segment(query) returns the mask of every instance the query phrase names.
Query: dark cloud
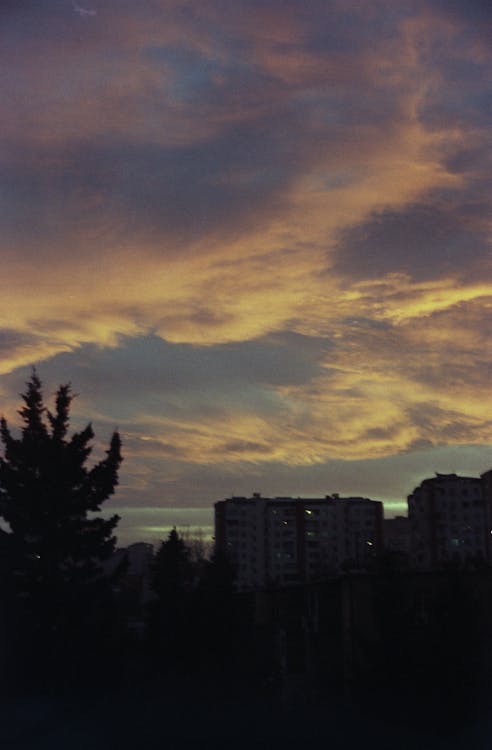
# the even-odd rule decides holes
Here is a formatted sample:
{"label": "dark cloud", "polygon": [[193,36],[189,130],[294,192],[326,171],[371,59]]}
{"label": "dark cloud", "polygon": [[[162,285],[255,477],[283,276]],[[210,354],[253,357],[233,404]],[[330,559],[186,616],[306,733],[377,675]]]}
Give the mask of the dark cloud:
{"label": "dark cloud", "polygon": [[479,440],[492,424],[492,420],[486,421],[467,418],[466,415],[457,410],[443,409],[433,403],[423,402],[408,407],[407,414],[412,424],[417,425],[421,436],[420,440],[428,440],[434,445],[444,445],[450,442],[467,444],[465,443]]}
{"label": "dark cloud", "polygon": [[[171,4],[169,14],[179,30],[179,44],[164,37],[162,46],[141,31],[142,18],[164,24],[163,5],[145,4],[128,16],[138,20],[135,42],[143,33],[139,62],[145,72],[140,87],[126,89],[124,77],[139,74],[126,66],[121,73],[117,62],[127,65],[128,3],[118,14],[116,4],[109,4],[104,14],[115,14],[115,27],[123,31],[121,44],[99,21],[89,48],[90,67],[76,42],[68,44],[65,33],[54,31],[65,42],[49,45],[50,62],[36,87],[36,57],[31,57],[29,33],[19,40],[26,46],[20,81],[11,62],[12,77],[5,80],[9,115],[18,126],[6,145],[2,176],[3,233],[13,242],[42,254],[66,252],[67,244],[78,251],[98,253],[121,242],[146,239],[167,252],[182,251],[209,235],[235,236],[278,217],[289,205],[290,192],[297,179],[320,161],[334,161],[323,170],[326,189],[357,179],[355,175],[338,174],[347,154],[369,149],[369,130],[384,123],[393,130],[401,119],[401,98],[390,84],[371,85],[362,61],[361,44],[372,46],[372,33],[359,13],[317,3],[302,9],[298,3],[247,3],[228,8],[205,2],[205,11],[188,4],[181,13]],[[238,20],[243,13],[250,20],[255,13],[266,13],[272,24],[286,13],[291,14],[291,24],[301,23],[300,38],[284,49],[273,45],[280,69],[268,65],[269,46],[258,30],[244,28]],[[284,63],[290,71],[290,53],[316,60],[297,83],[281,75]],[[216,48],[196,44],[197,23],[205,17],[209,24],[200,29],[204,39],[221,37]],[[189,139],[188,145],[166,145],[167,130]],[[55,2],[46,11],[50,18],[61,10]],[[344,57],[333,67],[334,46]],[[95,131],[86,132],[86,108]],[[398,19],[388,14],[387,23],[396,24]],[[110,43],[113,57],[105,51]],[[210,18],[216,18],[215,33]]]}
{"label": "dark cloud", "polygon": [[[470,173],[480,175],[485,169],[489,174],[488,163],[489,161],[487,152],[484,153],[484,143],[473,143],[454,150],[445,160],[445,166],[451,172],[457,174],[463,174]],[[464,200],[460,206],[461,210],[469,214],[471,209],[475,215],[483,215],[484,211],[489,207],[486,201],[489,193],[478,189],[475,202],[470,205],[466,203],[466,189]]]}
{"label": "dark cloud", "polygon": [[[219,413],[227,408],[247,408],[251,410],[276,411],[281,407],[268,389],[283,385],[303,384],[322,372],[326,372],[320,363],[330,346],[325,340],[306,337],[296,334],[280,334],[275,337],[248,342],[210,347],[198,347],[182,344],[171,344],[152,336],[135,339],[123,339],[118,349],[103,349],[87,345],[73,352],[61,354],[40,366],[40,376],[55,387],[55,378],[72,381],[85,400],[90,400],[98,411],[117,420],[137,419],[140,412],[162,416],[182,415],[186,411],[193,413]],[[14,389],[18,390],[19,377],[27,379],[29,370],[25,368],[21,375],[18,370],[10,379]]]}
{"label": "dark cloud", "polygon": [[167,73],[166,93],[175,105],[183,105],[188,106],[197,113],[209,113],[216,122],[222,117],[225,121],[244,111],[245,106],[251,107],[249,115],[254,117],[257,107],[260,111],[276,102],[282,102],[289,88],[286,84],[282,85],[275,77],[260,68],[252,65],[250,60],[241,59],[240,51],[235,50],[236,54],[226,58],[218,50],[216,55],[186,46],[165,45],[161,47],[152,47],[146,50],[145,57],[154,67]]}
{"label": "dark cloud", "polygon": [[[7,328],[0,328],[0,371],[7,372],[12,369],[9,363],[20,361],[30,361],[34,365],[40,353],[42,350],[47,355],[52,354],[52,349],[42,341],[41,342],[35,332],[29,333]],[[19,388],[19,380],[17,386],[17,392]]]}
{"label": "dark cloud", "polygon": [[433,86],[428,96],[423,99],[419,109],[419,117],[428,129],[444,129],[452,126],[470,131],[472,141],[476,140],[480,128],[486,133],[492,122],[492,92],[484,84],[488,76],[488,65],[485,60],[465,58],[445,47],[439,55],[433,47],[426,64],[433,67],[439,72],[440,84]]}
{"label": "dark cloud", "polygon": [[28,334],[22,333],[14,329],[4,328],[0,328],[0,357],[8,357],[12,351],[20,347],[34,345],[37,336]]}
{"label": "dark cloud", "polygon": [[335,252],[335,271],[353,279],[376,279],[389,273],[404,273],[417,281],[437,278],[446,275],[460,273],[464,263],[467,274],[491,254],[488,238],[481,228],[475,229],[472,221],[467,221],[466,215],[449,210],[445,206],[421,205],[411,206],[401,211],[384,211],[374,216],[368,221],[343,232]]}
{"label": "dark cloud", "polygon": [[180,448],[171,442],[154,439],[147,437],[143,441],[138,435],[129,433],[125,435],[125,447],[133,458],[144,456],[148,458],[153,455],[164,461],[169,459],[186,460],[186,453]]}
{"label": "dark cloud", "polygon": [[3,175],[3,232],[14,241],[29,245],[38,253],[40,247],[51,253],[62,248],[67,235],[86,244],[89,232],[92,251],[102,249],[113,235],[120,242],[133,234],[160,242],[163,253],[169,249],[169,241],[182,248],[210,234],[238,233],[279,210],[283,196],[298,170],[296,140],[301,128],[300,114],[291,113],[283,124],[282,136],[271,122],[257,122],[232,128],[216,138],[187,148],[167,148],[150,144],[124,143],[112,140],[104,143],[84,143],[30,162],[5,165]]}
{"label": "dark cloud", "polygon": [[[97,366],[98,361],[104,366],[118,365],[118,358],[121,358],[121,370],[128,363],[133,373],[140,372],[147,386],[153,383],[172,390],[188,390],[194,384],[202,388],[211,386],[215,388],[240,383],[257,383],[267,385],[277,385],[302,383],[321,372],[319,362],[327,348],[326,341],[294,334],[279,335],[255,341],[209,347],[196,347],[184,344],[170,344],[156,337],[141,338],[127,341],[116,352],[93,351],[93,364]],[[81,352],[81,360],[86,359],[86,355]]]}
{"label": "dark cloud", "polygon": [[432,6],[453,18],[467,24],[480,24],[492,22],[492,6],[488,0],[466,0],[466,3],[461,0],[425,0],[423,7],[427,7]]}
{"label": "dark cloud", "polygon": [[227,458],[229,454],[251,453],[252,452],[267,456],[274,452],[273,446],[267,444],[243,440],[232,440],[223,444],[222,449],[224,453],[224,457]]}
{"label": "dark cloud", "polygon": [[[478,390],[483,388],[484,384],[492,379],[492,363],[486,359],[482,351],[468,352],[463,358],[461,363],[453,362],[452,344],[445,349],[448,353],[448,359],[445,363],[436,361],[434,365],[427,362],[413,366],[408,366],[408,371],[414,381],[424,383],[436,388],[449,389],[464,389],[469,388]],[[470,338],[470,344],[474,341]],[[470,366],[473,361],[473,367]]]}
{"label": "dark cloud", "polygon": [[363,439],[376,440],[388,441],[394,437],[398,434],[399,426],[395,425],[387,428],[374,428],[366,430],[363,434]]}

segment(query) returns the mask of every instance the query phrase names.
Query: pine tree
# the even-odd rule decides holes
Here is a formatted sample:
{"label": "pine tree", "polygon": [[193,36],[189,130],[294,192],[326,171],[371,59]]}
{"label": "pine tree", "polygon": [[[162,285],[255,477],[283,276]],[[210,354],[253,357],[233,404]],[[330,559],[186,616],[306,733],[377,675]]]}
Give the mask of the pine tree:
{"label": "pine tree", "polygon": [[174,527],[170,532],[167,540],[162,542],[155,556],[153,568],[153,589],[162,600],[176,600],[186,594],[192,586],[193,570],[191,559],[191,550]]}
{"label": "pine tree", "polygon": [[187,669],[191,655],[190,634],[192,623],[190,619],[193,594],[193,584],[194,572],[189,548],[175,528],[170,532],[167,540],[162,542],[154,558],[153,567],[152,586],[157,597],[150,608],[149,617],[149,633],[153,656],[159,667],[169,671],[181,671]]}
{"label": "pine tree", "polygon": [[105,458],[90,469],[86,465],[92,450],[90,443],[94,436],[91,425],[68,438],[70,408],[73,397],[70,385],[62,385],[57,389],[54,414],[43,404],[42,385],[34,370],[23,396],[24,405],[19,411],[23,424],[20,438],[13,437],[4,418],[0,420],[0,439],[4,449],[0,462],[0,516],[7,528],[0,533],[0,555],[3,571],[3,593],[17,617],[17,627],[24,637],[48,652],[53,645],[60,654],[60,644],[77,641],[77,636],[97,621],[101,592],[107,589],[102,563],[113,554],[116,539],[113,533],[119,519],[116,514],[107,519],[93,515],[101,510],[102,503],[114,492],[121,458],[121,443],[117,431],[113,434]]}

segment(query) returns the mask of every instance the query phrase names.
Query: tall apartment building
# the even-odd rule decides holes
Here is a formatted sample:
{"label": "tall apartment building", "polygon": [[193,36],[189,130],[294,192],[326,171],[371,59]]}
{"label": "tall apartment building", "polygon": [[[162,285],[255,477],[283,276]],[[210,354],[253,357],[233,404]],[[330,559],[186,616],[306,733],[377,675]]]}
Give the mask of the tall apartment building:
{"label": "tall apartment building", "polygon": [[438,569],[456,563],[464,565],[491,561],[492,507],[492,470],[478,478],[472,477],[462,477],[455,474],[438,474],[434,477],[423,481],[408,498],[408,512],[410,525],[411,547],[411,561],[414,567],[424,570]]}
{"label": "tall apartment building", "polygon": [[235,568],[237,587],[242,590],[260,588],[270,585],[283,586],[315,580],[327,575],[337,573],[346,567],[363,570],[381,552],[383,511],[382,502],[359,497],[343,498],[336,495],[310,499],[286,497],[264,498],[257,492],[251,497],[232,497],[215,504],[215,536],[218,547],[226,552]]}

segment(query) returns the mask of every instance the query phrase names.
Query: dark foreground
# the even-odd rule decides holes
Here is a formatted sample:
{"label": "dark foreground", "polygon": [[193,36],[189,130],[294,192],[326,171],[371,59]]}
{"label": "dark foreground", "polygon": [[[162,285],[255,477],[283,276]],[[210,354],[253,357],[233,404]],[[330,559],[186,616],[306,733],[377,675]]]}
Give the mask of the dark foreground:
{"label": "dark foreground", "polygon": [[492,746],[492,711],[483,706],[466,717],[450,712],[441,704],[435,712],[415,701],[410,705],[392,705],[392,699],[374,701],[374,696],[351,701],[332,698],[326,701],[308,701],[302,691],[302,686],[293,686],[276,694],[255,695],[233,685],[192,684],[183,679],[169,689],[153,679],[100,691],[88,690],[72,691],[63,695],[32,694],[28,696],[4,698],[0,711],[2,748],[48,750],[104,750],[132,748],[164,748],[170,750],[185,748],[345,748],[379,748],[450,750],[485,750]]}

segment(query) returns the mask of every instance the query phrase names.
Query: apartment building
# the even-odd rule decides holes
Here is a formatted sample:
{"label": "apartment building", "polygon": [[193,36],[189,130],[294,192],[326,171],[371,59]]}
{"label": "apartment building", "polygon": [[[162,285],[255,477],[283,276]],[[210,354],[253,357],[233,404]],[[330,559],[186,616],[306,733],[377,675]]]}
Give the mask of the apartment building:
{"label": "apartment building", "polygon": [[318,580],[346,569],[362,570],[368,567],[381,550],[383,511],[382,502],[360,497],[342,498],[335,494],[322,498],[264,497],[256,493],[251,497],[232,497],[215,504],[215,534],[218,547],[226,552],[235,568],[237,588],[241,590],[257,589],[272,585],[285,586]]}
{"label": "apartment building", "polygon": [[451,564],[472,565],[491,561],[491,532],[492,471],[488,471],[479,478],[437,473],[435,477],[424,480],[408,497],[408,509],[411,543],[410,547],[411,563],[416,569],[429,570],[442,568]]}

